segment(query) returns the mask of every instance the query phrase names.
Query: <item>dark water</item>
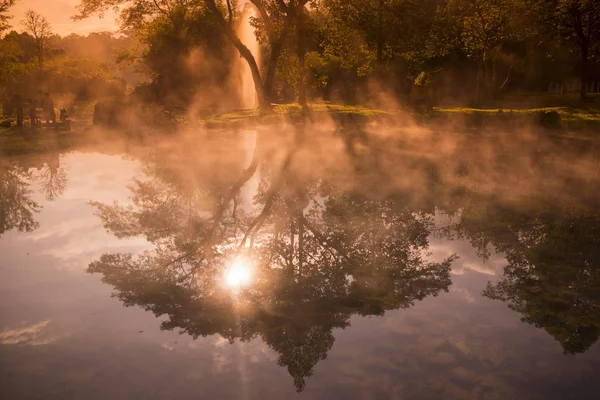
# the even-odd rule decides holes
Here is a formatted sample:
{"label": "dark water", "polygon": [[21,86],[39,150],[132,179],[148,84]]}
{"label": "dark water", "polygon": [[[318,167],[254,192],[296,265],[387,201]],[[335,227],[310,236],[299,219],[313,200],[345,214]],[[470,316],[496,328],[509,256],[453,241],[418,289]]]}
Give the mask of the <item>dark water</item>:
{"label": "dark water", "polygon": [[279,132],[224,132],[123,150],[85,150],[0,160],[0,399],[281,399],[285,398],[410,399],[595,399],[599,394],[600,345],[600,147],[597,142],[525,134],[460,135],[443,133],[374,131],[369,134],[297,128]]}

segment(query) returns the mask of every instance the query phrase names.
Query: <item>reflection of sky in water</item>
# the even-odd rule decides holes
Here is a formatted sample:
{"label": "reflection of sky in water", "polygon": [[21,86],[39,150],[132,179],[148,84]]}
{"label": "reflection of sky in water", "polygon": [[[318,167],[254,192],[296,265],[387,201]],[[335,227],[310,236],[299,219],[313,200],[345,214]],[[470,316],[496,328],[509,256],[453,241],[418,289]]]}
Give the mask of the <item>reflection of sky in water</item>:
{"label": "reflection of sky in water", "polygon": [[[60,397],[68,392],[72,398],[107,399],[158,398],[162,399],[213,398],[286,398],[296,394],[286,370],[277,365],[278,355],[259,339],[232,344],[218,336],[196,339],[170,331],[159,331],[159,322],[152,314],[137,307],[124,308],[119,301],[110,298],[111,287],[101,284],[99,276],[84,273],[88,264],[104,252],[136,252],[148,246],[142,239],[120,240],[105,231],[87,201],[127,202],[127,185],[139,171],[136,164],[116,156],[74,153],[62,156],[61,163],[69,177],[67,188],[61,197],[50,203],[37,194],[34,198],[44,206],[38,217],[40,228],[32,233],[6,232],[0,240],[0,375],[2,398]],[[500,272],[506,262],[503,256],[494,254],[485,264],[478,258],[473,248],[464,240],[449,241],[430,237],[430,250],[435,261],[456,253],[461,257],[453,265],[453,282],[449,292],[427,298],[408,309],[388,312],[382,317],[351,317],[351,327],[334,330],[335,342],[326,359],[317,364],[301,398],[567,398],[575,387],[581,399],[599,388],[590,373],[600,366],[600,349],[596,343],[588,353],[576,356],[563,356],[561,346],[542,330],[520,322],[518,314],[511,311],[504,304],[483,298],[481,292],[487,282]]]}

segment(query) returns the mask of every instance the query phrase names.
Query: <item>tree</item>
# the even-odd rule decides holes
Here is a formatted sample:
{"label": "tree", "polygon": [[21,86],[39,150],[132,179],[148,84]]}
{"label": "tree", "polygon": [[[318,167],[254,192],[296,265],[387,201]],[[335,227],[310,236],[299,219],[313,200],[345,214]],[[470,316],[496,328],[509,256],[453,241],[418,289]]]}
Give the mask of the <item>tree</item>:
{"label": "tree", "polygon": [[[140,22],[148,19],[153,20],[160,16],[166,17],[172,24],[176,24],[175,15],[177,9],[192,9],[205,6],[210,12],[213,18],[213,22],[237,50],[242,58],[247,62],[251,71],[260,106],[263,111],[267,112],[271,109],[270,100],[277,64],[285,41],[291,28],[301,9],[307,4],[309,0],[290,0],[286,2],[282,0],[250,0],[257,9],[256,26],[262,30],[259,34],[265,39],[267,56],[266,71],[263,77],[255,57],[251,52],[241,41],[236,33],[236,26],[242,11],[237,4],[229,0],[224,1],[212,0],[139,0],[131,2],[124,0],[81,0],[78,7],[79,13],[77,19],[85,18],[93,14],[102,14],[112,7],[125,6],[122,12],[124,27],[144,28]],[[214,31],[205,33],[205,35],[214,35]]]}
{"label": "tree", "polygon": [[593,0],[559,0],[556,6],[555,13],[555,20],[563,37],[569,42],[573,42],[577,45],[580,55],[580,75],[581,81],[580,96],[583,100],[586,94],[587,70],[590,60],[600,57],[600,2]]}
{"label": "tree", "polygon": [[47,155],[45,165],[38,173],[36,177],[39,181],[44,193],[46,200],[53,201],[62,195],[67,185],[67,175],[65,170],[60,165],[59,153],[53,152]]}
{"label": "tree", "polygon": [[[427,61],[440,53],[448,41],[444,40],[431,41],[431,37],[436,25],[437,10],[442,2],[435,0],[414,1],[410,0],[322,0],[317,2],[315,19],[319,30],[319,43],[323,57],[329,67],[328,86],[337,81],[344,82],[339,84],[340,90],[346,91],[349,86],[362,84],[367,79],[374,76],[389,90],[403,93],[407,88],[407,80],[413,80],[424,69]],[[436,52],[431,50],[435,47]]]}
{"label": "tree", "polygon": [[37,57],[39,68],[42,69],[43,67],[45,53],[48,48],[50,38],[52,35],[52,30],[49,21],[41,15],[33,10],[29,10],[25,12],[25,17],[22,23],[24,29],[34,37],[36,44]]}
{"label": "tree", "polygon": [[233,25],[234,15],[230,0],[227,0],[227,20],[214,0],[204,0],[226,35],[249,65],[258,97],[260,106],[263,111],[269,112],[271,108],[270,103],[270,98],[278,60],[286,37],[293,22],[301,16],[308,0],[290,0],[286,3],[282,0],[251,0],[258,10],[261,25],[264,29],[268,44],[269,52],[266,77],[262,78],[256,60],[250,51],[240,40],[237,36]]}
{"label": "tree", "polygon": [[15,4],[16,0],[0,0],[0,37],[3,32],[10,28],[9,22],[12,17],[6,14],[10,8]]}
{"label": "tree", "polygon": [[496,57],[499,53],[499,47],[504,43],[516,37],[511,23],[515,13],[514,3],[509,0],[450,0],[447,5],[445,11],[455,18],[458,24],[458,31],[460,35],[462,49],[477,64],[477,71],[475,97],[475,103],[479,102],[485,97],[492,97],[497,87],[497,61]]}
{"label": "tree", "polygon": [[0,39],[0,98],[6,98],[8,84],[14,81],[19,74],[23,72],[24,64],[22,61],[23,52],[14,38],[7,35],[4,38]]}

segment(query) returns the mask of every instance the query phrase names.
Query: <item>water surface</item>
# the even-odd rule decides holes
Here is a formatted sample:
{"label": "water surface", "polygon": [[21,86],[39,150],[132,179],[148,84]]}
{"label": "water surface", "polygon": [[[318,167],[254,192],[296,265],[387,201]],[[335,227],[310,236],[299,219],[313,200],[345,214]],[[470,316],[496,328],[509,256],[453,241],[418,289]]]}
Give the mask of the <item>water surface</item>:
{"label": "water surface", "polygon": [[596,379],[600,361],[600,278],[599,143],[529,134],[460,135],[443,133],[333,131],[296,128],[279,131],[225,132],[122,151],[75,151],[1,160],[0,204],[0,398],[149,399],[233,398],[480,399],[526,398],[531,399],[595,398],[600,386]]}

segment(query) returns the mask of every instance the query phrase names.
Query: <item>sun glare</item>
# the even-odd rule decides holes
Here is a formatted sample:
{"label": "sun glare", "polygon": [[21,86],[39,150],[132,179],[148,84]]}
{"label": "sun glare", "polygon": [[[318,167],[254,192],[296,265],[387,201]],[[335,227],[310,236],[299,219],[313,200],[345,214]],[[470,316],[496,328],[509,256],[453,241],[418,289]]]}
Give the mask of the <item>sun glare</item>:
{"label": "sun glare", "polygon": [[238,288],[248,285],[252,279],[252,273],[250,264],[246,260],[238,259],[233,262],[226,272],[225,281],[229,287]]}

